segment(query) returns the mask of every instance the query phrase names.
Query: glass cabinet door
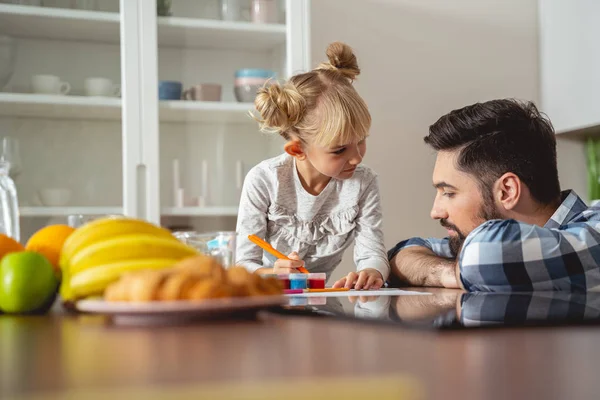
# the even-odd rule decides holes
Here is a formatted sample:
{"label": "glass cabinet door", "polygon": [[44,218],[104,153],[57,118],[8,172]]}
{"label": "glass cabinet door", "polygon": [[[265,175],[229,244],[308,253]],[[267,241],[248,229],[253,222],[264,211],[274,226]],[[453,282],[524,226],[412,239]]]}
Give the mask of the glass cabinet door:
{"label": "glass cabinet door", "polygon": [[123,171],[123,136],[121,86],[121,19],[118,0],[15,0],[0,2],[0,154],[11,163],[11,174],[17,186],[21,223],[21,242],[25,242],[34,231],[45,225],[53,223],[79,223],[96,215],[119,214],[124,213]]}
{"label": "glass cabinet door", "polygon": [[[292,33],[290,22],[289,1],[271,0],[165,1],[157,0],[154,33],[149,27],[143,37],[155,37],[156,72],[151,81],[144,81],[142,87],[152,87],[156,92],[158,119],[155,126],[144,130],[144,139],[153,136],[153,128],[157,131],[155,144],[145,144],[143,149],[154,153],[160,183],[148,196],[157,198],[155,210],[164,226],[179,230],[234,230],[242,184],[247,171],[261,161],[279,154],[283,144],[280,137],[269,137],[259,132],[258,124],[250,115],[257,89],[270,79],[286,79],[290,71],[304,69],[306,65],[290,65],[292,52],[305,50],[294,44],[297,37],[305,35],[306,31],[298,28]],[[296,4],[307,4],[304,0]]]}

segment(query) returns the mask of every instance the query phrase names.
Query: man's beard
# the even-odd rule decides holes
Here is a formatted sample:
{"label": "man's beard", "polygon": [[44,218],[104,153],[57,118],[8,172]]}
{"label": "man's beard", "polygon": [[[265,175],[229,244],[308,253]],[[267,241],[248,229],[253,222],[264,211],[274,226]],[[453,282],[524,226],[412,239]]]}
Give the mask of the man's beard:
{"label": "man's beard", "polygon": [[[449,244],[452,255],[455,259],[457,257],[461,250],[467,235],[460,231],[457,226],[449,222],[445,219],[441,219],[440,223],[444,228],[451,229],[457,233],[453,236],[449,236]],[[490,203],[484,203],[477,214],[476,219],[485,221],[497,219],[504,219],[492,202]]]}

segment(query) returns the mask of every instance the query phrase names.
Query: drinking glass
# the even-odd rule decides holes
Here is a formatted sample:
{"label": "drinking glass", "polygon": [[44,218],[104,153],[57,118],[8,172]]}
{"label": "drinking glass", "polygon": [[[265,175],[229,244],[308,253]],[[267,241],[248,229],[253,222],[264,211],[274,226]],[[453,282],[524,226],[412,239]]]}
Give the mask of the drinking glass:
{"label": "drinking glass", "polygon": [[192,231],[186,231],[182,232],[175,232],[174,236],[184,243],[198,250],[200,253],[214,257],[226,268],[235,265],[235,254],[237,233],[230,231],[203,233]]}

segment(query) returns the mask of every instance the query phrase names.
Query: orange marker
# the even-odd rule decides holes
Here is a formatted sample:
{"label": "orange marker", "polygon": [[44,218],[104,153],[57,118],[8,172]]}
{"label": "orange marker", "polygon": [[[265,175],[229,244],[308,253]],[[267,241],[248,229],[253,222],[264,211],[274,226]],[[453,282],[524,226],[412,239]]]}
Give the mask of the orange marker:
{"label": "orange marker", "polygon": [[[280,259],[291,260],[287,256],[275,249],[268,243],[262,239],[255,235],[248,235],[248,239],[252,242],[277,258]],[[310,273],[307,269],[303,267],[299,267],[298,270],[303,273]]]}

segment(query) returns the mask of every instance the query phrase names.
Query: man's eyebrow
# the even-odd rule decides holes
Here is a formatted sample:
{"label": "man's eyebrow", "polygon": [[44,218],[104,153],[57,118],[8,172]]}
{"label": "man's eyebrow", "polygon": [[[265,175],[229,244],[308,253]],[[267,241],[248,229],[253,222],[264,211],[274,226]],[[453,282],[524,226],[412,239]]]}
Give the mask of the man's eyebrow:
{"label": "man's eyebrow", "polygon": [[442,181],[442,182],[435,183],[434,186],[437,189],[441,189],[450,188],[448,189],[459,190],[456,187],[446,182]]}

